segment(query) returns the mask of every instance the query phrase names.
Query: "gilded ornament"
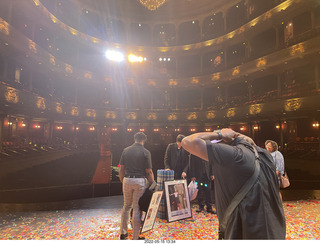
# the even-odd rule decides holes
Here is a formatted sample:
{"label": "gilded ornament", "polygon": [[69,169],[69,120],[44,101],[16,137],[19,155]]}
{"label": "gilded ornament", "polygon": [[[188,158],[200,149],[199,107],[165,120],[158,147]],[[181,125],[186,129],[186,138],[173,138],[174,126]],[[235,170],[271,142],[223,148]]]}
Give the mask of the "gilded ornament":
{"label": "gilded ornament", "polygon": [[168,120],[172,121],[173,120],[177,120],[177,114],[175,113],[170,113],[168,117]]}
{"label": "gilded ornament", "polygon": [[209,119],[214,119],[216,116],[214,111],[208,111],[206,115],[206,118]]}
{"label": "gilded ornament", "polygon": [[45,99],[41,97],[37,97],[37,103],[36,101],[37,108],[44,110],[46,109]]}
{"label": "gilded ornament", "polygon": [[156,113],[150,113],[147,115],[147,119],[150,120],[156,120],[157,118],[157,117]]}
{"label": "gilded ornament", "polygon": [[19,99],[18,93],[16,89],[9,87],[8,86],[6,93],[5,92],[5,97],[6,101],[13,103],[18,103]]}
{"label": "gilded ornament", "polygon": [[9,24],[7,22],[0,18],[0,31],[6,35],[9,35],[10,33],[9,28]]}
{"label": "gilded ornament", "polygon": [[86,113],[87,117],[95,118],[96,117],[96,113],[95,109],[87,109]]}
{"label": "gilded ornament", "polygon": [[254,105],[250,105],[249,110],[249,114],[254,115],[261,113],[262,109],[262,104],[252,104]]}
{"label": "gilded ornament", "polygon": [[196,120],[197,118],[197,113],[196,112],[193,112],[189,113],[189,114],[187,118],[189,120]]}
{"label": "gilded ornament", "polygon": [[72,106],[71,113],[72,116],[79,116],[79,108],[75,106]]}
{"label": "gilded ornament", "polygon": [[286,101],[285,102],[285,111],[294,111],[300,109],[300,108],[302,104],[302,100],[300,98],[296,98],[294,99],[290,99]]}
{"label": "gilded ornament", "polygon": [[235,116],[235,108],[231,108],[229,109],[228,109],[227,113],[227,117],[230,118]]}
{"label": "gilded ornament", "polygon": [[116,117],[116,116],[115,112],[111,111],[107,111],[105,115],[106,118],[109,119],[115,119]]}
{"label": "gilded ornament", "polygon": [[60,114],[64,111],[62,111],[62,107],[61,103],[56,103],[56,112]]}
{"label": "gilded ornament", "polygon": [[137,118],[137,116],[135,112],[127,112],[126,115],[126,119],[131,120],[136,120]]}

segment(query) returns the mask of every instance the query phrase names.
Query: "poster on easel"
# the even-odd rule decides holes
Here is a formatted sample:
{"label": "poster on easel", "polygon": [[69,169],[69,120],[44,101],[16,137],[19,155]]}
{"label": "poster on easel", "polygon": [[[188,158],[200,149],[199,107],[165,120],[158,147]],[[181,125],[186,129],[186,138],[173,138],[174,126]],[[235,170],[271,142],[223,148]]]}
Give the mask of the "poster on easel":
{"label": "poster on easel", "polygon": [[161,199],[162,199],[163,191],[157,191],[153,193],[148,210],[142,227],[141,232],[142,233],[152,230],[154,225]]}

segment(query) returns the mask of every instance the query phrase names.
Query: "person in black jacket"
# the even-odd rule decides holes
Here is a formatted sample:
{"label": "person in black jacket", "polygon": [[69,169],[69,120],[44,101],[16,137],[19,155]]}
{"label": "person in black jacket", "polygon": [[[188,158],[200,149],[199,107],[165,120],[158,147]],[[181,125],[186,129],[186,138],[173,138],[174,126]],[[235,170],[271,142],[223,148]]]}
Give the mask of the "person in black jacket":
{"label": "person in black jacket", "polygon": [[200,212],[204,210],[204,203],[206,206],[206,211],[213,214],[216,212],[212,210],[211,201],[211,183],[214,178],[213,173],[212,166],[206,161],[194,155],[190,154],[190,162],[189,175],[191,179],[191,181],[195,181],[198,187],[198,193],[197,198],[199,206],[199,207],[196,211],[196,212]]}
{"label": "person in black jacket", "polygon": [[186,178],[188,169],[188,153],[182,148],[181,143],[182,139],[186,136],[179,134],[176,139],[176,143],[170,143],[167,147],[164,158],[164,161],[165,169],[170,170],[174,170],[174,179],[177,179]]}

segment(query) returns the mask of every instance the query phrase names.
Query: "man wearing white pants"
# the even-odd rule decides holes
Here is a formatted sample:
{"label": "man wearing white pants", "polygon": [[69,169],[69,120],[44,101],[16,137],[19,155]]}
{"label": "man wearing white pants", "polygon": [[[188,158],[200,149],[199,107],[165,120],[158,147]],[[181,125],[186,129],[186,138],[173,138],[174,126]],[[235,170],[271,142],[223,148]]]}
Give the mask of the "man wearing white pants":
{"label": "man wearing white pants", "polygon": [[133,240],[145,239],[143,237],[139,237],[139,232],[141,225],[141,216],[138,202],[140,198],[143,194],[146,188],[146,178],[151,185],[154,181],[154,175],[152,169],[151,153],[144,146],[145,141],[147,140],[147,136],[143,132],[139,132],[134,135],[134,139],[135,143],[128,147],[123,150],[120,161],[120,169],[119,174],[120,180],[123,184],[123,188],[124,204],[121,215],[120,236],[120,240],[125,240],[128,236],[127,230],[130,210],[133,209],[133,218],[132,222],[133,226]]}

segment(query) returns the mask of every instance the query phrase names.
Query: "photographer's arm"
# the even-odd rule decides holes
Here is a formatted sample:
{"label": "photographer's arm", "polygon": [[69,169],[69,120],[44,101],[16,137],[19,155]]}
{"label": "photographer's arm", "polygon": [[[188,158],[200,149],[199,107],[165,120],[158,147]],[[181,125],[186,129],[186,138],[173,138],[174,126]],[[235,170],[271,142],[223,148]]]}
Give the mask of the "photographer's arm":
{"label": "photographer's arm", "polygon": [[208,132],[196,133],[186,137],[182,140],[182,147],[187,151],[192,154],[197,156],[207,161],[209,161],[208,156],[206,145],[206,140],[211,140],[209,141],[223,139],[224,141],[229,142],[231,141],[238,136],[240,134],[236,132],[231,129],[226,128],[221,130],[220,133],[215,132]]}

